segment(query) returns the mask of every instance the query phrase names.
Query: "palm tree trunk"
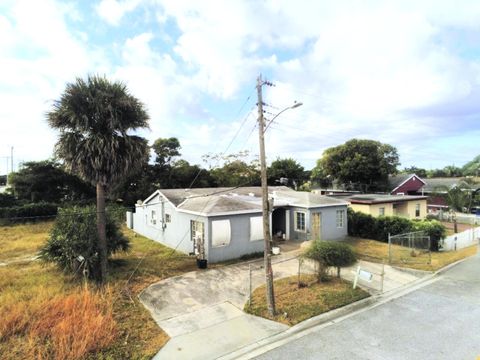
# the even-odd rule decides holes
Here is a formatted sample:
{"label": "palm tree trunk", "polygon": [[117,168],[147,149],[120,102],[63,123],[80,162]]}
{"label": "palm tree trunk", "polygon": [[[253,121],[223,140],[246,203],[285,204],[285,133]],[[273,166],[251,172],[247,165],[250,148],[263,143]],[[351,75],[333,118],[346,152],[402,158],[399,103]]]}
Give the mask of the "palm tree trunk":
{"label": "palm tree trunk", "polygon": [[100,266],[99,281],[103,284],[107,283],[106,282],[107,272],[107,253],[106,230],[106,225],[105,202],[105,187],[102,183],[97,183],[96,187],[97,203],[97,221],[98,243]]}

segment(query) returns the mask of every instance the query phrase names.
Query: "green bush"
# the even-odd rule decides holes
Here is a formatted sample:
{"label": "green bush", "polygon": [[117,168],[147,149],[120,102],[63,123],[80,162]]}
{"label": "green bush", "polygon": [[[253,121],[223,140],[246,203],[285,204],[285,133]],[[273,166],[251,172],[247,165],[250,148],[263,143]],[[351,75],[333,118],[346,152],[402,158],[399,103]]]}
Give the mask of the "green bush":
{"label": "green bush", "polygon": [[383,216],[376,218],[376,225],[377,231],[375,235],[374,239],[379,240],[384,242],[388,242],[388,234],[393,235],[399,234],[406,233],[413,231],[413,226],[412,221],[406,218],[394,216]]}
{"label": "green bush", "polygon": [[16,205],[16,200],[14,196],[10,194],[6,193],[0,193],[0,206],[1,208],[6,207],[11,207],[15,205]]}
{"label": "green bush", "polygon": [[414,231],[423,231],[426,235],[430,236],[430,251],[439,251],[441,247],[441,240],[446,237],[447,233],[445,226],[438,221],[434,220],[426,220],[422,221],[413,221]]}
{"label": "green bush", "polygon": [[348,231],[349,235],[354,236],[365,238],[374,238],[377,233],[377,225],[376,218],[370,215],[359,212],[356,212],[349,208],[348,209]]}
{"label": "green bush", "polygon": [[[40,251],[40,257],[43,261],[56,263],[63,270],[78,276],[83,273],[90,279],[98,279],[100,266],[99,257],[97,228],[96,223],[96,208],[92,206],[88,207],[75,207],[60,209],[54,226],[45,246]],[[129,241],[120,231],[118,222],[107,212],[106,230],[108,255],[121,250],[126,251],[129,247]]]}
{"label": "green bush", "polygon": [[337,276],[340,277],[340,271],[342,266],[349,266],[355,263],[356,259],[355,255],[350,246],[344,243],[332,241],[325,241],[315,240],[306,250],[303,255],[304,257],[318,262],[318,281],[323,281],[326,277],[326,271],[328,267],[337,267]]}
{"label": "green bush", "polygon": [[13,223],[17,222],[34,220],[32,218],[45,218],[54,217],[57,213],[57,205],[51,203],[41,202],[39,203],[32,203],[28,204],[9,207],[0,207],[0,219],[7,223],[9,222]]}
{"label": "green bush", "polygon": [[348,235],[377,240],[384,242],[388,242],[388,234],[394,235],[416,231],[423,231],[426,235],[430,236],[431,241],[430,251],[438,251],[440,248],[441,239],[445,238],[446,234],[446,227],[436,220],[410,220],[406,218],[395,216],[381,216],[377,218],[370,215],[348,209]]}

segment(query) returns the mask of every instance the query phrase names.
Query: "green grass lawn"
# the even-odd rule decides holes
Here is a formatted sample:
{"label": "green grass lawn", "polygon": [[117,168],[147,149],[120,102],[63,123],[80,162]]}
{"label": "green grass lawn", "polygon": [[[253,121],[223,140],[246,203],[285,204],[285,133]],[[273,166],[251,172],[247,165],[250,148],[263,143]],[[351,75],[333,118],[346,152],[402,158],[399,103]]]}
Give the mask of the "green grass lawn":
{"label": "green grass lawn", "polygon": [[359,288],[353,289],[350,282],[334,277],[327,282],[317,283],[315,275],[302,275],[300,281],[304,285],[298,288],[298,277],[294,276],[277,280],[274,282],[275,296],[275,300],[277,315],[273,318],[269,316],[266,303],[265,286],[261,286],[254,291],[252,295],[252,304],[250,308],[247,302],[244,310],[251,314],[280,322],[291,326],[312,317],[349,304],[370,296],[367,292]]}
{"label": "green grass lawn", "polygon": [[[106,290],[96,291],[93,285],[88,285],[92,290],[89,294],[89,309],[96,309],[106,316],[111,314],[115,330],[113,339],[107,345],[93,344],[99,346],[87,355],[93,359],[150,359],[169,338],[156,324],[138,299],[138,293],[151,283],[195,269],[195,263],[193,259],[136,234],[127,229],[123,229],[130,241],[132,246],[128,253],[117,253],[110,262],[109,275],[109,285]],[[54,303],[72,307],[82,299],[83,284],[64,274],[52,265],[46,265],[38,261],[23,261],[0,267],[0,324],[0,352],[2,359],[43,358],[47,359],[65,358],[59,348],[55,349],[55,337],[38,338],[38,333],[49,333],[44,329],[40,331],[41,324],[55,328],[65,315],[45,313],[44,309],[52,307]],[[5,260],[34,255],[47,238],[53,223],[41,223],[0,227],[0,259]],[[81,329],[82,321],[93,322],[86,316],[77,320],[77,329]],[[88,323],[83,328],[96,325]],[[92,331],[92,337],[99,335]]]}

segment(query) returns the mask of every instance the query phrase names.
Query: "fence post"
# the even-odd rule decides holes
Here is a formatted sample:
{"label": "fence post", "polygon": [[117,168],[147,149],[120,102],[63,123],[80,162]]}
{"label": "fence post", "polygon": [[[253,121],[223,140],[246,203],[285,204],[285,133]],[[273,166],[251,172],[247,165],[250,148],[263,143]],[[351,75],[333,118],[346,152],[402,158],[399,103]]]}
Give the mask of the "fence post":
{"label": "fence post", "polygon": [[381,277],[381,281],[380,292],[383,293],[384,285],[385,268],[385,260],[382,260],[382,266]]}
{"label": "fence post", "polygon": [[249,308],[251,307],[252,301],[252,266],[253,265],[249,264]]}
{"label": "fence post", "polygon": [[389,232],[388,234],[388,259],[390,265],[391,263],[391,236]]}

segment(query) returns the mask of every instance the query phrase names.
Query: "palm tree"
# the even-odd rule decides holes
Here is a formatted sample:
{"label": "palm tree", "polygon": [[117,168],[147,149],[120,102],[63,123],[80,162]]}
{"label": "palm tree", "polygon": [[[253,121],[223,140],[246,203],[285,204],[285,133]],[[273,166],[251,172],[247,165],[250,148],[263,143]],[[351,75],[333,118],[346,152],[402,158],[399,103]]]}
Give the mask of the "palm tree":
{"label": "palm tree", "polygon": [[54,101],[53,108],[47,115],[48,122],[51,127],[60,130],[60,135],[55,147],[56,155],[64,161],[67,170],[96,185],[97,203],[97,224],[100,267],[99,277],[100,283],[105,283],[107,274],[107,250],[106,237],[105,194],[108,186],[115,184],[119,179],[133,172],[144,163],[144,159],[148,156],[148,145],[146,139],[130,134],[136,129],[148,127],[148,115],[142,103],[128,92],[126,85],[120,82],[111,82],[104,77],[94,75],[88,77],[86,81],[78,77],[75,82],[67,84],[64,92],[59,100]]}

